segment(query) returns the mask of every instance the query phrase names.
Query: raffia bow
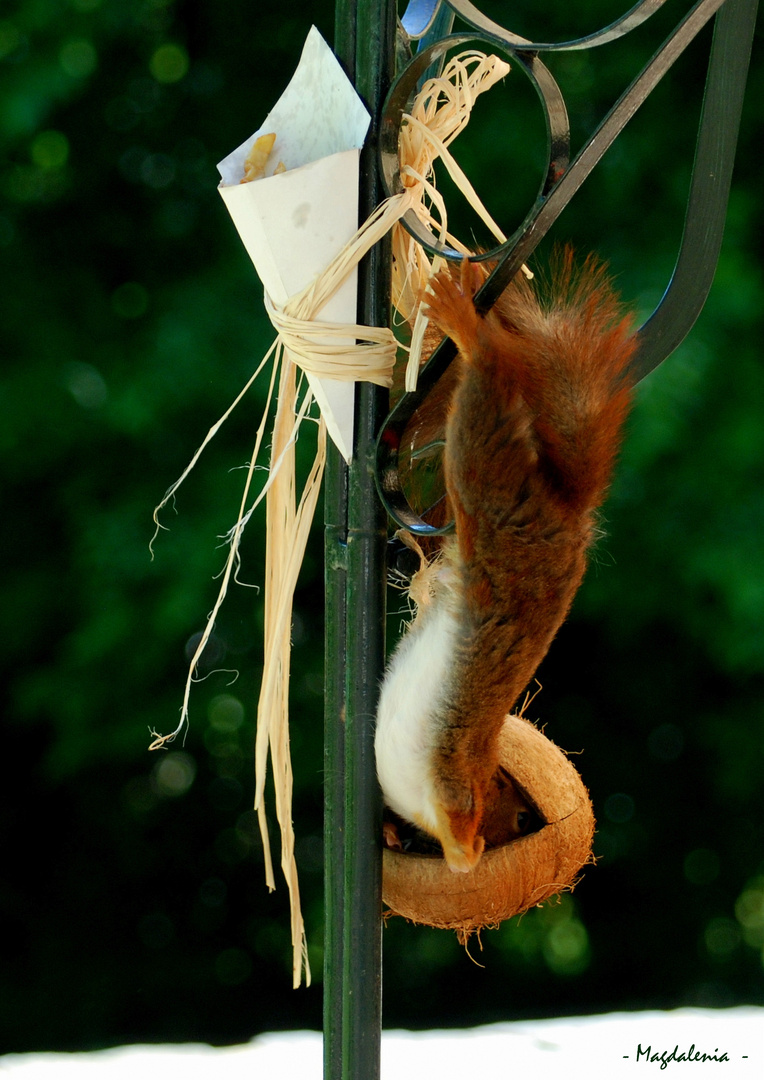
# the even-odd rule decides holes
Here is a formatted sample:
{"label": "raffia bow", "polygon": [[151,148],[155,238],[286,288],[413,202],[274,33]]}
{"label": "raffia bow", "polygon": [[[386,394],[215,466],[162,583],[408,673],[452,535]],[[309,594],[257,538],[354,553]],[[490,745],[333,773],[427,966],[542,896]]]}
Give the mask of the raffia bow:
{"label": "raffia bow", "polygon": [[[187,724],[190,693],[197,664],[207,644],[240,559],[239,550],[243,532],[256,507],[266,499],[266,526],[264,668],[258,705],[255,756],[256,786],[255,803],[263,844],[267,887],[276,888],[266,819],[264,791],[269,754],[273,771],[277,817],[281,835],[281,865],[290,894],[294,986],[299,986],[304,968],[306,984],[311,983],[295,856],[291,805],[293,781],[289,746],[288,697],[293,596],[319,494],[326,453],[326,427],[319,417],[316,455],[298,501],[295,465],[295,446],[302,422],[311,416],[312,394],[299,374],[300,369],[324,377],[390,385],[399,343],[391,329],[320,322],[320,311],[369,250],[392,229],[393,267],[392,294],[394,307],[412,328],[405,388],[415,387],[426,320],[419,305],[431,275],[439,269],[442,259],[431,259],[399,222],[410,209],[438,237],[466,255],[470,251],[448,231],[446,206],[433,181],[434,162],[441,160],[455,183],[500,243],[505,239],[448,149],[469,120],[475,100],[509,72],[509,65],[497,57],[470,50],[451,59],[441,76],[427,81],[402,125],[399,149],[403,190],[381,204],[321,274],[280,309],[266,295],[265,308],[279,336],[233,403],[211,428],[180,478],[170,487],[153,515],[159,533],[159,512],[172,499],[205,448],[269,362],[273,361],[267,399],[248,468],[238,518],[226,537],[229,548],[218,595],[189,667],[178,727],[168,735],[152,732],[151,750],[165,747],[181,734]],[[267,480],[250,503],[256,468],[274,395],[276,403]]]}

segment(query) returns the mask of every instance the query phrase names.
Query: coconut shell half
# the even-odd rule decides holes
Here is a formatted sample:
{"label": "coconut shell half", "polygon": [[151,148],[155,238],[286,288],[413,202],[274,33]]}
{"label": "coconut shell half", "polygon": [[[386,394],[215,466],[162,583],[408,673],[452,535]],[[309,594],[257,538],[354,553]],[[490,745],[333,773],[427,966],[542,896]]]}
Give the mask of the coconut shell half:
{"label": "coconut shell half", "polygon": [[588,793],[579,775],[565,754],[528,720],[510,715],[505,721],[500,737],[499,762],[545,823],[537,831],[485,852],[470,873],[452,873],[443,857],[385,850],[383,858],[383,900],[394,913],[421,924],[467,932],[499,923],[572,886],[582,866],[590,860],[595,821]]}

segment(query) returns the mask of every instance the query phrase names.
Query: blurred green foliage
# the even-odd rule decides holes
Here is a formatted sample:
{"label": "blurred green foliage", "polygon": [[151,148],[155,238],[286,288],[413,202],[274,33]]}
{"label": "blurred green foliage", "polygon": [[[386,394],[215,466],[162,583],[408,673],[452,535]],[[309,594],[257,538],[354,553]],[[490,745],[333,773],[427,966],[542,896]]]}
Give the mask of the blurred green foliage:
{"label": "blurred green foliage", "polygon": [[[166,514],[151,562],[152,510],[271,342],[258,282],[218,196],[215,164],[256,127],[291,75],[311,21],[331,40],[334,9],[328,0],[287,5],[205,4],[197,0],[27,0],[5,6],[0,20],[2,323],[3,608],[6,623],[2,693],[6,779],[2,813],[2,1049],[77,1048],[139,1040],[239,1041],[262,1029],[321,1026],[322,547],[318,524],[298,589],[292,701],[298,855],[316,986],[291,992],[286,889],[266,893],[252,811],[252,744],[261,647],[261,597],[251,589],[234,589],[218,621],[202,682],[194,687],[188,740],[162,756],[147,754],[148,730],[175,726],[188,652],[211,606],[224,556],[219,538],[233,522],[263,396],[257,387],[225,425]],[[456,1025],[530,1015],[683,1004],[722,1005],[761,1000],[764,938],[764,632],[764,369],[762,362],[761,41],[757,37],[724,248],[710,301],[688,341],[639,390],[596,558],[573,612],[538,675],[544,689],[530,710],[576,758],[595,801],[599,861],[575,893],[484,935],[468,957],[449,934],[391,920],[385,931],[385,1019],[390,1026]],[[552,237],[606,256],[641,315],[651,312],[668,280],[679,237],[708,40],[706,32],[658,90],[563,215]],[[544,125],[521,75],[514,70],[492,104],[481,102],[456,154],[507,232],[521,219],[538,182]],[[676,2],[615,47],[552,59],[580,144],[683,9]],[[610,21],[626,6],[610,0],[571,5],[497,1],[482,7],[520,33],[553,39],[587,32]],[[245,536],[243,580],[256,585],[262,574],[262,521]],[[391,636],[401,620],[391,602]]]}

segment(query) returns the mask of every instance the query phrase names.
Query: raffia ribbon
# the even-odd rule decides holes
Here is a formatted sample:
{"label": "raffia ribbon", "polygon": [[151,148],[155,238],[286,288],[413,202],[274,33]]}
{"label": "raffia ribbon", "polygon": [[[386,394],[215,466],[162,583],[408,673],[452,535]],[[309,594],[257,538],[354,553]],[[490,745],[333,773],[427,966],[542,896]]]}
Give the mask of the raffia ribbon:
{"label": "raffia ribbon", "polygon": [[[320,322],[317,318],[325,304],[372,247],[392,229],[393,267],[392,304],[413,329],[405,387],[414,388],[426,320],[419,305],[429,279],[443,261],[430,258],[399,222],[411,208],[423,224],[458,251],[470,251],[448,232],[446,206],[433,181],[433,164],[439,158],[458,187],[501,243],[505,238],[447,148],[467,123],[476,98],[509,73],[509,65],[497,58],[473,50],[453,57],[440,77],[427,81],[403,123],[399,142],[403,191],[382,202],[322,274],[279,309],[266,295],[264,306],[279,336],[233,403],[211,428],[181,477],[172,485],[153,514],[159,532],[159,512],[170,501],[216,433],[273,356],[269,391],[247,472],[238,518],[226,538],[229,549],[218,595],[189,667],[179,725],[169,736],[152,732],[151,750],[170,744],[187,725],[190,693],[196,669],[240,560],[239,550],[243,531],[256,507],[266,499],[266,528],[264,666],[258,706],[255,757],[256,788],[255,803],[263,845],[267,887],[276,888],[263,795],[270,754],[281,839],[281,867],[289,888],[293,953],[293,985],[299,986],[304,969],[306,985],[311,981],[300,901],[291,807],[293,779],[289,742],[288,704],[293,596],[319,494],[326,456],[326,428],[319,418],[316,456],[298,501],[295,466],[295,446],[302,422],[311,415],[312,395],[297,369],[326,378],[360,380],[390,387],[399,343],[391,329]],[[276,402],[268,477],[259,494],[248,504],[274,393]]]}

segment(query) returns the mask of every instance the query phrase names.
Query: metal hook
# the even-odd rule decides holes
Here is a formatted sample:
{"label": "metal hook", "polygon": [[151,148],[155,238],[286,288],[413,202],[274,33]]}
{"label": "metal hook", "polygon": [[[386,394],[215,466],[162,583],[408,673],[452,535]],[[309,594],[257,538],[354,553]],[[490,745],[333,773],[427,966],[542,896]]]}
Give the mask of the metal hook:
{"label": "metal hook", "polygon": [[[568,165],[564,143],[567,114],[556,84],[535,53],[542,51],[567,51],[600,45],[624,35],[660,8],[665,0],[644,0],[605,30],[574,41],[540,45],[524,41],[485,17],[467,0],[448,0],[449,6],[480,29],[478,34],[454,34],[421,50],[393,87],[384,110],[380,148],[383,179],[390,193],[400,188],[397,166],[397,132],[407,99],[420,73],[452,47],[481,37],[510,53],[534,82],[547,116],[548,162],[546,182],[524,222],[506,243],[476,258],[500,260],[474,299],[479,310],[486,311],[493,305],[635,112],[706,23],[716,15],[684,230],[673,277],[658,307],[638,331],[638,348],[630,370],[634,385],[657,366],[682,342],[701,312],[713,280],[722,239],[758,0],[699,0],[669,36],[599,125],[575,159]],[[402,486],[397,464],[400,442],[406,425],[457,353],[452,341],[444,339],[421,371],[417,389],[403,396],[382,426],[377,445],[377,487],[387,511],[399,525],[418,535],[438,535],[453,529],[453,524],[438,528],[428,524],[411,508]],[[443,246],[416,221],[406,217],[403,224],[427,250],[452,260],[462,255]],[[555,162],[563,165],[555,174]]]}

